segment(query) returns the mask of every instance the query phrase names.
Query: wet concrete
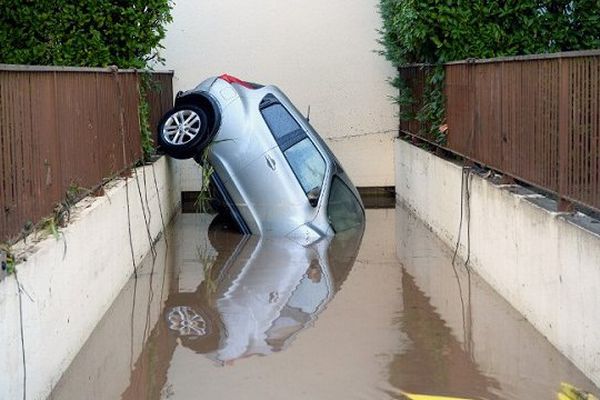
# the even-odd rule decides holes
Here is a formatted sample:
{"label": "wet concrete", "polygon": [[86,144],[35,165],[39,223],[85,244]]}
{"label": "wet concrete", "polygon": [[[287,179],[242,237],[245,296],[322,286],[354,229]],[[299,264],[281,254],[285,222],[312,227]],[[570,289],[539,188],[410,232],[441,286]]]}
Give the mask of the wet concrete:
{"label": "wet concrete", "polygon": [[156,247],[156,257],[148,256],[138,271],[138,278],[129,282],[54,390],[51,399],[268,399],[275,398],[298,399],[402,399],[405,392],[477,399],[555,399],[560,383],[566,381],[596,394],[600,391],[488,286],[459,262],[452,266],[452,252],[419,222],[403,209],[367,210],[367,227],[363,235],[348,235],[307,248],[285,240],[240,237],[216,222],[209,231],[210,216],[189,214],[181,215]]}

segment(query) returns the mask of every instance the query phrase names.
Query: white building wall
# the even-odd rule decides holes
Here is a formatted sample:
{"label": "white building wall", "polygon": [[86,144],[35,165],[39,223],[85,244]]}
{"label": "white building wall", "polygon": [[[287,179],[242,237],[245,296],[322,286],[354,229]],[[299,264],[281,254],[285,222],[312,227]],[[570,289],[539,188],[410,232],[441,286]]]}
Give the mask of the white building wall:
{"label": "white building wall", "polygon": [[[172,12],[174,20],[169,27],[163,44],[166,67],[175,71],[174,91],[190,89],[207,77],[227,73],[245,80],[278,85],[302,112],[311,107],[311,123],[328,142],[357,186],[374,186],[393,185],[393,140],[398,125],[396,108],[389,99],[395,92],[386,79],[394,74],[393,66],[375,52],[380,47],[377,42],[380,19],[377,9],[378,0],[304,0],[257,0],[253,1],[215,0],[196,1],[178,0]],[[197,182],[183,183],[183,190],[197,190]]]}

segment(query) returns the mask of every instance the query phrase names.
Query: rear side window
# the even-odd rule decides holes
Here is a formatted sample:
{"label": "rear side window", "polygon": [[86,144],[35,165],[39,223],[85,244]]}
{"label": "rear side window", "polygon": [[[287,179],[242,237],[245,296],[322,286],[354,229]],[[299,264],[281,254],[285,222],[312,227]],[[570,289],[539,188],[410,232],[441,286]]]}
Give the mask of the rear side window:
{"label": "rear side window", "polygon": [[284,107],[280,103],[275,103],[261,110],[263,116],[267,124],[279,146],[284,150],[292,146],[296,142],[300,140],[305,136],[304,132],[299,125]]}
{"label": "rear side window", "polygon": [[321,186],[325,175],[326,169],[325,161],[312,142],[307,137],[283,152],[290,166],[306,194],[313,189]]}
{"label": "rear side window", "polygon": [[333,228],[336,233],[340,232],[360,226],[364,220],[364,214],[360,204],[354,195],[341,179],[335,176],[333,177],[327,210],[329,220]]}

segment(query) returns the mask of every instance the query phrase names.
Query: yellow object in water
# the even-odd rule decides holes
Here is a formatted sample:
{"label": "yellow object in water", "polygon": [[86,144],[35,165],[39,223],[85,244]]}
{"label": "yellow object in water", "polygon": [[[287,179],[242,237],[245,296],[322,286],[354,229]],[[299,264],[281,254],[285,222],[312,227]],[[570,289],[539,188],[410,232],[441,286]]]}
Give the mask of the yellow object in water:
{"label": "yellow object in water", "polygon": [[451,397],[440,396],[426,395],[413,394],[407,393],[403,393],[404,396],[411,400],[470,400],[470,399]]}
{"label": "yellow object in water", "polygon": [[561,385],[561,391],[557,395],[557,400],[598,400],[598,398],[591,394],[580,390],[569,384],[562,382]]}

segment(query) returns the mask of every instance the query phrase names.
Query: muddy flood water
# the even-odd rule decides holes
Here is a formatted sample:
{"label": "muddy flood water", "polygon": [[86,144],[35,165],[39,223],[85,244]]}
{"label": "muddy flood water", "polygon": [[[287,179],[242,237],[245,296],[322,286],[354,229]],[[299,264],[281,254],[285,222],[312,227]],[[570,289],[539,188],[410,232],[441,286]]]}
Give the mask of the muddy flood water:
{"label": "muddy flood water", "polygon": [[238,236],[207,214],[180,215],[131,279],[57,385],[50,399],[405,399],[407,393],[479,399],[556,399],[561,382],[567,382],[597,395],[600,391],[483,281],[459,262],[452,266],[452,250],[442,244],[425,226],[402,208],[367,210],[367,224],[364,234],[339,236],[306,248],[288,240]]}

